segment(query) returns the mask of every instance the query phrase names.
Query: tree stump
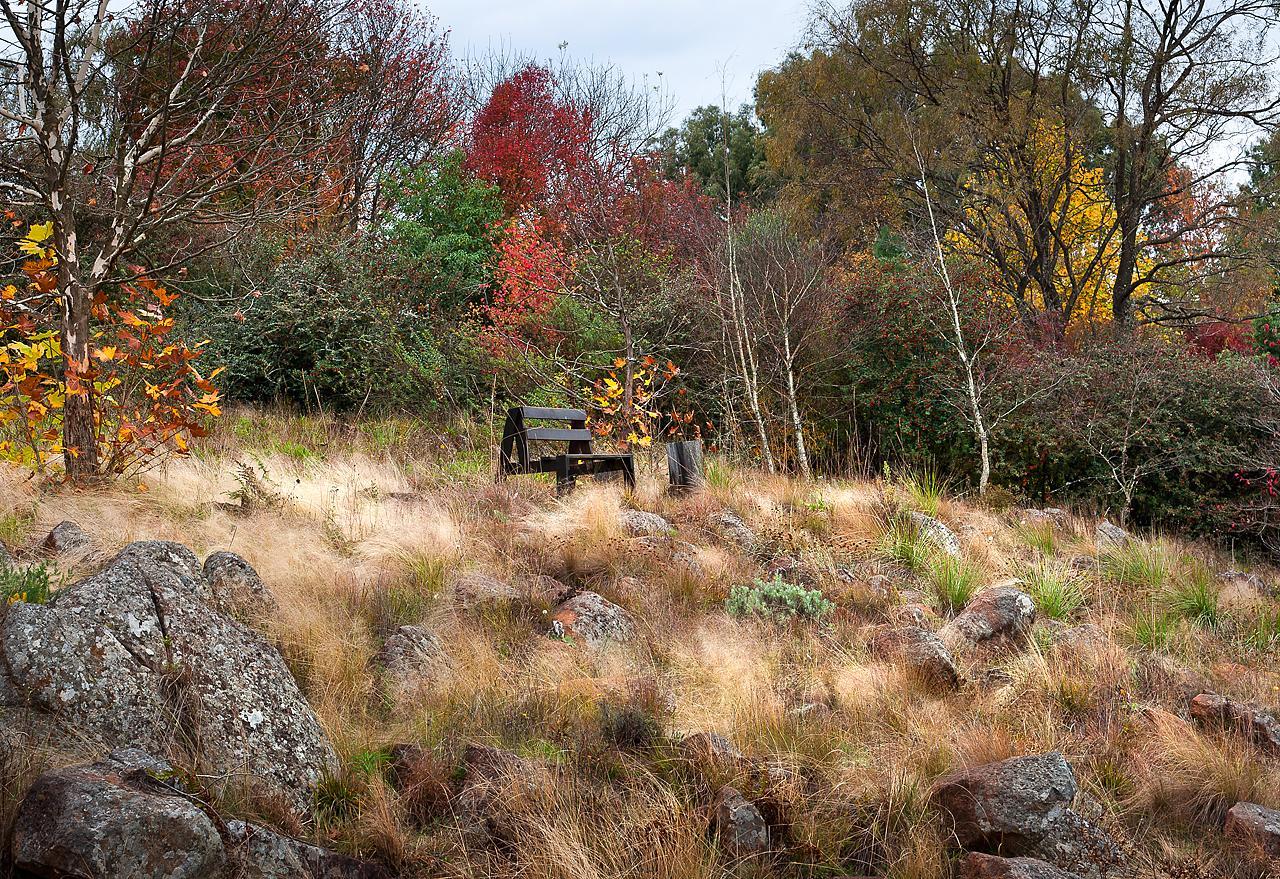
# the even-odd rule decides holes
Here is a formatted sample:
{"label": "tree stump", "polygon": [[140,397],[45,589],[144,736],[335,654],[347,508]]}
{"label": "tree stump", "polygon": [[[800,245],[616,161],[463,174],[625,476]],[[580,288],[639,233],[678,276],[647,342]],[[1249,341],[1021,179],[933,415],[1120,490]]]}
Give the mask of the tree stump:
{"label": "tree stump", "polygon": [[673,493],[694,490],[704,484],[703,461],[703,445],[701,440],[692,440],[665,444],[666,448],[670,489]]}

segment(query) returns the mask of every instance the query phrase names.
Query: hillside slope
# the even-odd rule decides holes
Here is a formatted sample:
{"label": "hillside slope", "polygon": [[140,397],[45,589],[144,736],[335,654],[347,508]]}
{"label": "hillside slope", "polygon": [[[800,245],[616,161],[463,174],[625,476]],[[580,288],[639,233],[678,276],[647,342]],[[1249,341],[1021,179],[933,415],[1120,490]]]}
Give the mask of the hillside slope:
{"label": "hillside slope", "polygon": [[[211,614],[247,644],[244,666],[260,667],[276,647],[336,754],[302,805],[260,795],[253,784],[210,783],[201,762],[209,737],[188,735],[180,714],[164,757],[221,818],[241,817],[380,864],[398,875],[561,877],[858,876],[1211,876],[1262,868],[1259,857],[1280,847],[1265,810],[1280,807],[1280,724],[1264,710],[1280,702],[1278,573],[1163,535],[1136,536],[1060,511],[986,508],[943,496],[923,480],[794,482],[713,462],[706,490],[671,498],[651,466],[633,497],[614,484],[587,485],[561,500],[538,478],[495,483],[482,431],[382,422],[357,427],[243,414],[194,455],[131,483],[93,491],[41,490],[21,473],[8,473],[0,498],[0,536],[24,564],[47,552],[63,589],[132,541],[176,540],[198,556],[173,562],[207,591],[221,583],[205,557],[223,550],[244,557],[267,589]],[[0,688],[9,753],[0,761],[0,814],[8,859],[33,837],[10,833],[31,784],[46,770],[98,758],[120,743],[31,724],[22,680]],[[40,544],[59,522],[75,521],[95,544],[75,547]],[[99,576],[148,583],[157,605],[169,600],[144,565],[125,578],[119,560]],[[194,646],[179,660],[181,633],[165,633],[170,667],[206,663]],[[75,596],[55,589],[48,607],[65,609]],[[270,697],[288,706],[292,681]],[[1009,862],[966,852],[1036,858]],[[159,621],[179,619],[171,602]]]}

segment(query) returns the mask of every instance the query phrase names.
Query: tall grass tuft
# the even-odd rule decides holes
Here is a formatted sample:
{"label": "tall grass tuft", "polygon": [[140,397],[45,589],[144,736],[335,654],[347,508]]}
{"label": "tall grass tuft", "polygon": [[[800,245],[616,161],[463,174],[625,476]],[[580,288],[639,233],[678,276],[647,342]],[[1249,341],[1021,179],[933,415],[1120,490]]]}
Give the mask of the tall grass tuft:
{"label": "tall grass tuft", "polygon": [[1026,590],[1034,600],[1039,612],[1053,619],[1062,620],[1071,616],[1087,603],[1088,597],[1081,579],[1067,566],[1046,562],[1042,560],[1029,568],[1023,575]]}
{"label": "tall grass tuft", "polygon": [[902,564],[911,570],[918,573],[927,570],[930,566],[934,548],[920,533],[919,529],[907,516],[895,516],[889,523],[880,540],[880,552],[884,557]]}
{"label": "tall grass tuft", "polygon": [[982,583],[982,572],[969,562],[944,555],[938,555],[931,563],[928,570],[928,579],[933,592],[944,609],[950,612],[956,612],[963,608]]}

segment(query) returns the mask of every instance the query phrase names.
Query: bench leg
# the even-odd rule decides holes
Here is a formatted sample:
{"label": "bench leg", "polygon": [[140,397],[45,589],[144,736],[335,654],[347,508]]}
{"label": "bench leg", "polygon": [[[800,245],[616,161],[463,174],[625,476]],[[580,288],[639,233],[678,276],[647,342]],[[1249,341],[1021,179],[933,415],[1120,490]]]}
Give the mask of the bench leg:
{"label": "bench leg", "polygon": [[621,463],[625,484],[629,490],[634,491],[636,487],[636,479],[633,459],[623,459]]}
{"label": "bench leg", "polygon": [[556,497],[562,497],[571,493],[576,486],[576,478],[570,473],[569,464],[567,457],[562,457],[557,463],[557,472]]}

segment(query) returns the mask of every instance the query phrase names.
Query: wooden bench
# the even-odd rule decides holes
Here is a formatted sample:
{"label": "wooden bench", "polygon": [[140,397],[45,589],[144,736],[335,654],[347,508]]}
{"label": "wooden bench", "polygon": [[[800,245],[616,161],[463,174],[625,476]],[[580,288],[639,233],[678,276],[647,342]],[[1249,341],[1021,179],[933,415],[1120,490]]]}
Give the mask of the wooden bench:
{"label": "wooden bench", "polygon": [[[508,410],[501,443],[498,475],[500,479],[512,474],[554,473],[557,481],[557,494],[571,491],[578,476],[595,475],[620,471],[630,489],[635,487],[634,455],[597,453],[592,450],[592,432],[586,427],[587,413],[578,409],[531,407],[515,407]],[[530,452],[531,443],[568,442],[566,453],[533,457]],[[567,423],[569,427],[530,426],[530,421]]]}

